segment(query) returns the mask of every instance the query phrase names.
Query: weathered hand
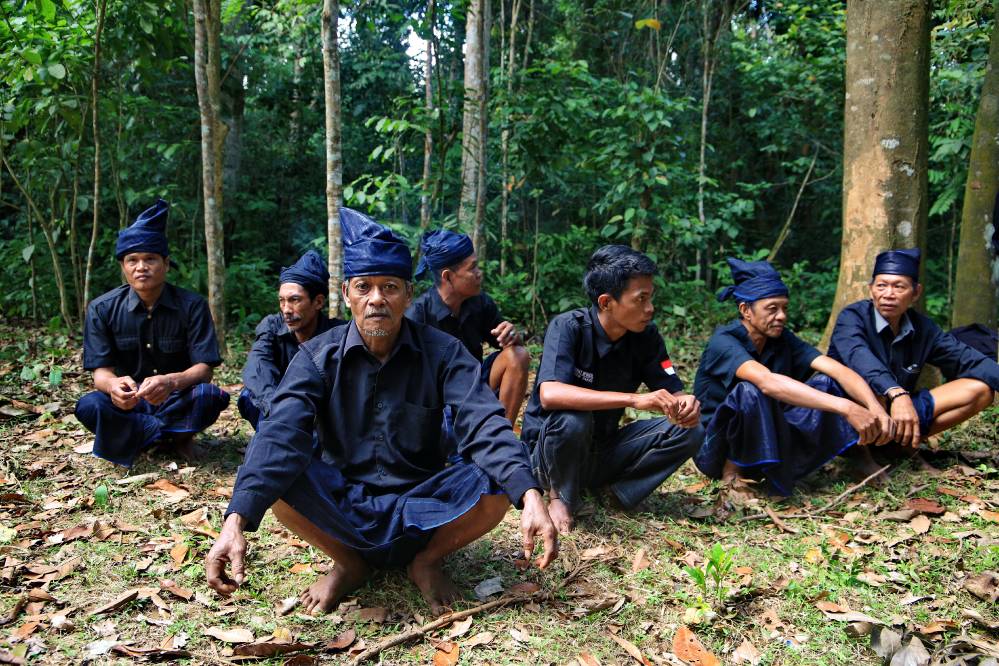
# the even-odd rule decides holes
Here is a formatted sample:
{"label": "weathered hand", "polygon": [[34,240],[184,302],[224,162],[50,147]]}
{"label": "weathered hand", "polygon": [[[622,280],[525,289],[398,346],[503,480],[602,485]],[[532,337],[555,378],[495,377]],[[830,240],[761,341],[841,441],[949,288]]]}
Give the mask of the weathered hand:
{"label": "weathered hand", "polygon": [[541,494],[534,488],[526,492],[523,498],[523,509],[521,513],[521,527],[523,538],[525,559],[530,562],[533,556],[536,536],[540,535],[542,539],[544,548],[542,556],[537,559],[536,564],[542,569],[546,568],[556,557],[559,549],[558,544],[557,531],[544,504]]}
{"label": "weathered hand", "polygon": [[878,421],[880,429],[880,435],[873,443],[878,446],[886,444],[892,441],[895,435],[896,425],[889,415],[883,409],[873,410]]}
{"label": "weathered hand", "polygon": [[175,384],[170,375],[155,375],[145,378],[138,390],[137,396],[145,400],[154,405],[158,405],[163,403],[175,388]]}
{"label": "weathered hand", "polygon": [[[247,543],[243,533],[244,520],[239,514],[230,514],[225,521],[221,532],[206,557],[205,568],[208,585],[223,596],[229,596],[242,584],[245,578],[245,556],[247,548]],[[232,563],[232,579],[226,574],[226,563]]]}
{"label": "weathered hand", "polygon": [[500,347],[503,348],[516,344],[520,341],[520,336],[514,325],[508,321],[503,321],[490,332],[497,340]]}
{"label": "weathered hand", "polygon": [[917,448],[921,440],[921,436],[919,418],[910,396],[903,394],[895,398],[891,405],[891,417],[894,421],[896,426],[895,440],[905,447]]}
{"label": "weathered hand", "polygon": [[677,422],[677,414],[679,407],[679,399],[663,389],[648,393],[640,394],[635,394],[635,399],[633,405],[635,409],[646,411],[657,411],[663,413],[673,422]]}
{"label": "weathered hand", "polygon": [[700,404],[695,396],[687,394],[676,394],[677,402],[677,408],[676,421],[679,426],[686,428],[692,428],[698,426],[700,419]]}
{"label": "weathered hand", "polygon": [[122,376],[114,379],[111,385],[109,394],[113,404],[120,409],[127,411],[133,409],[138,402],[139,398],[138,393],[138,387],[133,379],[129,376]]}
{"label": "weathered hand", "polygon": [[869,410],[859,405],[851,403],[846,415],[849,424],[858,432],[859,438],[858,445],[864,446],[877,440],[880,435],[880,423],[873,413]]}

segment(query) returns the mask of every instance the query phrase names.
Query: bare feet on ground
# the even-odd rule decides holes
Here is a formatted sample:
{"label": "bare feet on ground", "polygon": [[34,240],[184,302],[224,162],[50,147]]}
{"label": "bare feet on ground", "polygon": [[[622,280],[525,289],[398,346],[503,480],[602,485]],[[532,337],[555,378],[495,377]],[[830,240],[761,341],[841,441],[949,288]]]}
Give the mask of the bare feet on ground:
{"label": "bare feet on ground", "polygon": [[337,607],[342,599],[361,585],[367,577],[369,572],[367,568],[353,572],[346,569],[335,563],[330,572],[316,580],[311,586],[301,593],[300,598],[304,611],[308,614],[323,614],[328,613]]}
{"label": "bare feet on ground", "polygon": [[174,455],[187,462],[197,462],[203,459],[205,453],[203,448],[196,443],[194,433],[178,433],[165,436],[160,442],[158,447],[160,451],[168,455]]}
{"label": "bare feet on ground", "polygon": [[463,595],[453,582],[444,572],[442,566],[443,562],[439,560],[435,562],[425,563],[418,556],[407,568],[408,576],[420,591],[422,596],[431,608],[431,613],[436,616],[441,614]]}
{"label": "bare feet on ground", "polygon": [[[874,474],[880,470],[882,466],[877,463],[872,456],[868,448],[866,447],[855,447],[855,450],[848,456],[850,464],[849,468],[852,478],[859,482]],[[882,472],[869,481],[868,484],[874,486],[879,487],[888,483],[888,476],[886,472]]]}
{"label": "bare feet on ground", "polygon": [[559,498],[550,498],[548,508],[549,515],[553,523],[560,534],[565,535],[569,534],[574,528],[574,520],[573,515],[567,504]]}
{"label": "bare feet on ground", "polygon": [[739,467],[730,460],[726,460],[723,467],[722,476],[722,482],[726,484],[734,485],[743,479],[740,473]]}

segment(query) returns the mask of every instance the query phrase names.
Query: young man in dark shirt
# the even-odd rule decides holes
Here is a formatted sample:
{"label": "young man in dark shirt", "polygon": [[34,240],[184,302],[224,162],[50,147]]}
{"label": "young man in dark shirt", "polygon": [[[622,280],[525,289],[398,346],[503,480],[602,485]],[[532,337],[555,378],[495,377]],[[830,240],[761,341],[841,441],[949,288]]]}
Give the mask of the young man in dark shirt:
{"label": "young man in dark shirt", "polygon": [[[606,486],[623,508],[634,508],[698,450],[704,434],[699,424],[700,405],[693,395],[685,394],[653,319],[653,277],[658,270],[650,258],[626,246],[608,245],[597,250],[589,261],[583,285],[593,305],[557,315],[548,326],[536,382],[525,413],[522,439],[533,448],[532,459],[537,474],[549,495],[549,513],[562,534],[572,531],[583,491]],[[664,417],[637,421],[620,427],[619,421],[626,407],[661,413]],[[642,383],[650,392],[636,393]]]}
{"label": "young man in dark shirt", "polygon": [[[860,374],[885,404],[897,428],[895,441],[913,450],[929,436],[939,433],[970,418],[992,404],[995,391],[999,390],[999,364],[940,329],[931,319],[911,307],[923,292],[919,279],[920,252],[917,248],[884,251],[876,257],[870,287],[871,298],[851,304],[841,311],[832,335],[829,356],[840,361]],[[950,381],[930,390],[916,390],[919,373],[926,364],[937,366]]]}
{"label": "young man in dark shirt", "polygon": [[108,292],[89,303],[84,332],[84,368],[92,371],[96,390],[81,397],[74,410],[79,421],[95,435],[94,455],[129,468],[140,451],[158,442],[170,446],[182,457],[196,457],[193,436],[214,423],[229,401],[229,395],[211,383],[214,367],[221,364],[214,324],[204,298],[168,283],[169,253],[165,230],[169,206],[163,199],[142,213],[132,225],[119,233],[115,252],[127,284]]}
{"label": "young man in dark shirt", "polygon": [[328,318],[324,312],[328,293],[329,274],[322,256],[310,249],[295,264],[281,270],[278,297],[280,314],[267,315],[257,326],[255,340],[247,357],[243,372],[243,388],[237,402],[238,411],[256,430],[260,419],[268,416],[273,395],[291,360],[298,351],[300,344],[344,322],[335,318]]}
{"label": "young man in dark shirt", "polygon": [[[344,295],[354,319],[304,343],[274,396],[269,418],[261,422],[240,469],[220,535],[206,559],[207,583],[222,594],[232,593],[245,577],[246,530],[255,530],[268,507],[284,525],[333,559],[332,569],[300,595],[307,612],[328,612],[368,577],[373,567],[404,567],[435,614],[459,596],[441,567],[446,556],[486,534],[500,522],[511,503],[523,509],[520,517],[526,558],[531,558],[536,537],[542,539],[546,550],[538,565],[545,567],[557,552],[557,538],[522,443],[515,437],[497,399],[478,378],[479,366],[458,340],[403,316],[412,296],[410,254],[407,246],[386,228],[354,210],[340,208],[344,247]],[[444,406],[453,406],[458,459],[448,465],[448,450],[441,446],[440,435]],[[313,428],[319,429],[319,451],[313,452]],[[225,572],[226,563],[232,564],[232,579]]]}
{"label": "young man in dark shirt", "polygon": [[[470,237],[445,230],[437,230],[423,234],[421,241],[421,257],[416,276],[431,274],[434,286],[415,299],[405,314],[415,321],[435,327],[461,340],[467,349],[482,365],[482,378],[498,396],[511,423],[515,423],[526,392],[530,356],[525,347],[521,335],[512,323],[503,319],[495,302],[481,289],[482,274]],[[483,343],[497,349],[483,360]]]}

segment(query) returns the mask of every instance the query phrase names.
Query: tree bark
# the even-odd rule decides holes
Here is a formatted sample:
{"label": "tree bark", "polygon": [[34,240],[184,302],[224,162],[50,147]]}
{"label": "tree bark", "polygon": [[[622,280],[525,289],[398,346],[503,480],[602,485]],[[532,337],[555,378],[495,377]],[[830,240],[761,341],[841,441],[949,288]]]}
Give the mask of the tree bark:
{"label": "tree bark", "polygon": [[506,80],[506,95],[503,128],[501,132],[501,162],[502,166],[501,183],[500,236],[500,275],[506,275],[506,265],[508,233],[509,200],[512,187],[509,171],[509,141],[510,129],[509,106],[512,100],[513,86],[513,80],[516,58],[516,37],[520,0],[513,0],[511,11],[509,39],[505,76]]}
{"label": "tree bark", "polygon": [[222,355],[227,356],[224,295],[225,281],[224,233],[223,224],[223,179],[222,175],[224,146],[228,128],[221,120],[221,56],[220,51],[221,31],[220,0],[194,0],[195,30],[195,75],[201,123],[202,178],[208,282],[208,300],[216,330]]}
{"label": "tree bark", "polygon": [[458,212],[458,224],[463,231],[474,231],[475,213],[478,197],[480,148],[481,140],[481,117],[483,90],[482,40],[483,36],[483,0],[471,0],[467,9],[464,63],[464,93],[462,135],[461,190]]}
{"label": "tree bark", "polygon": [[434,32],[436,25],[436,0],[429,0],[428,13],[429,34],[427,41],[427,50],[425,62],[425,83],[424,87],[425,101],[426,127],[424,138],[424,154],[422,178],[421,211],[421,230],[425,231],[429,228],[431,220],[431,202],[432,187],[431,176],[433,152],[433,140],[432,121],[434,110],[433,88],[434,60]]}
{"label": "tree bark", "polygon": [[929,52],[929,20],[932,6],[929,0],[849,0],[847,7],[847,44],[843,184],[843,224],[841,256],[837,291],[823,340],[826,345],[839,312],[844,306],[868,296],[867,287],[876,255],[885,249],[923,246],[928,212],[927,187]]}
{"label": "tree bark", "polygon": [[999,192],[999,2],[995,2],[995,18],[988,60],[973,137],[962,210],[952,325],[961,326],[976,322],[995,328],[997,321],[997,289],[999,285],[999,262],[992,245],[996,229],[995,211]]}
{"label": "tree bark", "polygon": [[106,12],[106,0],[99,0],[97,7],[97,25],[94,44],[94,59],[91,84],[92,128],[94,147],[94,184],[92,206],[92,219],[91,234],[87,252],[83,283],[82,306],[84,310],[89,303],[94,253],[98,234],[100,203],[101,171],[100,166],[100,146],[98,92],[101,36]]}
{"label": "tree bark", "polygon": [[479,116],[478,167],[475,214],[472,238],[478,259],[485,266],[488,248],[485,221],[487,182],[487,159],[488,101],[491,21],[491,0],[481,0],[482,5],[481,30],[481,87]]}
{"label": "tree bark", "polygon": [[340,285],[342,281],[342,240],[339,222],[339,209],[342,199],[342,175],[341,108],[340,67],[337,36],[339,8],[338,0],[324,0],[322,15],[322,48],[324,72],[326,179],[328,251],[328,269],[330,276],[329,310],[332,316],[339,316],[341,308]]}

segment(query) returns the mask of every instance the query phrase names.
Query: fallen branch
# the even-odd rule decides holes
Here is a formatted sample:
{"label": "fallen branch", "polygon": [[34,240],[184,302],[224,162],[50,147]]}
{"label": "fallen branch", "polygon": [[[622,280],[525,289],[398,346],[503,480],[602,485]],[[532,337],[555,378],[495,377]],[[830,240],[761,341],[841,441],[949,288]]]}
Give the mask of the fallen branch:
{"label": "fallen branch", "polygon": [[867,485],[870,481],[890,468],[890,465],[886,465],[846,490],[824,506],[816,511],[796,514],[787,514],[779,516],[768,507],[765,509],[765,513],[754,514],[738,518],[735,522],[744,522],[769,518],[782,530],[798,533],[787,525],[783,525],[777,520],[812,518],[820,515],[840,504],[845,498]]}
{"label": "fallen branch", "polygon": [[839,504],[847,497],[868,484],[871,480],[880,475],[890,468],[890,465],[885,465],[839,495],[827,504],[810,515],[817,516],[831,509]]}
{"label": "fallen branch", "polygon": [[792,528],[785,523],[777,513],[772,510],[768,505],[765,509],[766,514],[771,520],[781,531],[792,534],[797,534],[799,530]]}
{"label": "fallen branch", "polygon": [[453,612],[443,616],[418,628],[408,630],[386,638],[360,653],[350,662],[351,666],[355,666],[377,655],[385,650],[418,638],[422,638],[428,633],[452,623],[491,609],[515,603],[522,603],[531,599],[531,595],[517,595],[515,596],[508,596],[461,611]]}

